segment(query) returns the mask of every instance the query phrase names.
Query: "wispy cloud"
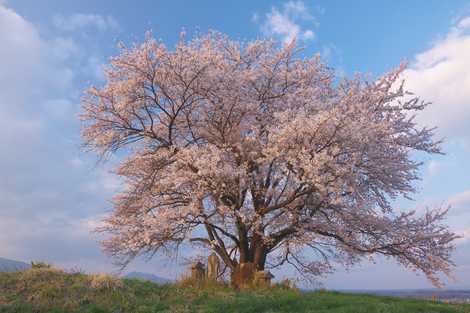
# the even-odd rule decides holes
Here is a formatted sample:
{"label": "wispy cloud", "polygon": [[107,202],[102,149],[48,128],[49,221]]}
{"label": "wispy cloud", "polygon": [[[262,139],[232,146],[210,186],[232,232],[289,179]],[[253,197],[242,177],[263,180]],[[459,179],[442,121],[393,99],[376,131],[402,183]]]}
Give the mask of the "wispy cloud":
{"label": "wispy cloud", "polygon": [[452,215],[458,215],[460,216],[464,214],[469,214],[470,212],[470,190],[467,190],[456,194],[452,196],[447,200],[448,204],[451,208],[450,213]]}
{"label": "wispy cloud", "polygon": [[262,33],[267,36],[276,38],[281,40],[285,43],[289,43],[294,39],[305,41],[311,40],[315,38],[315,33],[314,28],[318,26],[318,23],[303,1],[288,1],[283,4],[281,8],[276,7],[272,7],[270,11],[264,15],[263,20],[260,17],[256,12],[252,17],[252,21],[256,23],[260,23],[260,28]]}
{"label": "wispy cloud", "polygon": [[456,240],[456,244],[458,245],[462,245],[467,243],[470,242],[470,228],[462,230],[456,232],[457,235],[462,236]]}
{"label": "wispy cloud", "polygon": [[457,29],[461,29],[459,30],[470,28],[470,17],[464,17],[466,18],[462,18],[457,25]]}
{"label": "wispy cloud", "polygon": [[119,25],[117,21],[111,16],[104,16],[96,14],[74,14],[70,16],[56,15],[53,20],[54,25],[59,29],[65,31],[75,31],[81,29],[92,28],[100,30],[100,31],[117,30],[119,29]]}
{"label": "wispy cloud", "polygon": [[427,174],[430,176],[434,176],[439,173],[443,166],[441,162],[434,160],[432,160],[428,163],[427,168]]}

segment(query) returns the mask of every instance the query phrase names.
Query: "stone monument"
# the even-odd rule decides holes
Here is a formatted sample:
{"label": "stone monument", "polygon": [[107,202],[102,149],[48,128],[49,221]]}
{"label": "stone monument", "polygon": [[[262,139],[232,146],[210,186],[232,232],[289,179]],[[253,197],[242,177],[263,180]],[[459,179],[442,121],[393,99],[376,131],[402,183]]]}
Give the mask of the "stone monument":
{"label": "stone monument", "polygon": [[274,276],[270,271],[264,270],[263,271],[259,271],[255,272],[253,280],[253,284],[258,287],[266,288],[270,286],[271,284],[271,279],[275,277]]}
{"label": "stone monument", "polygon": [[213,281],[217,281],[220,270],[220,264],[218,256],[214,253],[213,253],[208,257],[207,264],[207,276],[208,280]]}
{"label": "stone monument", "polygon": [[199,282],[204,280],[205,274],[205,269],[204,264],[203,264],[200,262],[196,262],[191,265],[191,277],[192,281]]}

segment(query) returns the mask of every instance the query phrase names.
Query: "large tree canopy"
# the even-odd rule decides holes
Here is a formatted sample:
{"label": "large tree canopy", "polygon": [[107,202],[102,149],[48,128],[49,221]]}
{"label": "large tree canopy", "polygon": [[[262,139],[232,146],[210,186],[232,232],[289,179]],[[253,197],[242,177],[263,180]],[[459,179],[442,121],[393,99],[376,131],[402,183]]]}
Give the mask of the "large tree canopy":
{"label": "large tree canopy", "polygon": [[427,210],[422,216],[392,209],[391,202],[398,197],[410,197],[415,191],[413,184],[418,177],[419,162],[412,158],[412,152],[440,153],[439,142],[433,139],[433,129],[419,128],[412,117],[426,105],[405,90],[398,80],[403,66],[371,82],[358,78],[336,82],[331,70],[320,62],[320,57],[304,58],[293,43],[280,47],[271,41],[237,42],[215,32],[187,41],[183,36],[173,51],[149,37],[144,43],[131,49],[123,47],[120,55],[112,59],[106,73],[108,82],[102,87],[89,89],[82,103],[83,139],[88,146],[102,155],[124,149],[126,157],[115,172],[125,180],[126,188],[114,198],[114,212],[105,222],[103,229],[112,235],[102,243],[106,251],[127,263],[137,255],[175,249],[184,242],[200,245],[217,253],[229,269],[235,270],[242,262],[253,262],[259,270],[290,264],[304,274],[318,275],[332,270],[334,264],[350,265],[377,254],[393,258],[406,267],[421,271],[435,284],[439,284],[439,273],[449,274],[452,267],[450,256],[456,236],[442,223],[446,210]]}

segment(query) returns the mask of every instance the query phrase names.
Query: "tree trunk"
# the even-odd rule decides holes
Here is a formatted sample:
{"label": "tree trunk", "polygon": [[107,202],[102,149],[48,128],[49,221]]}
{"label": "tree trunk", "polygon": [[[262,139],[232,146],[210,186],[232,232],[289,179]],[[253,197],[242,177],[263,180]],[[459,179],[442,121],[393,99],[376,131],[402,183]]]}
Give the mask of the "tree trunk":
{"label": "tree trunk", "polygon": [[253,262],[255,265],[257,271],[259,271],[264,270],[265,266],[266,258],[267,255],[265,246],[263,244],[259,244],[255,249],[253,258]]}
{"label": "tree trunk", "polygon": [[244,224],[237,218],[236,224],[238,232],[239,242],[239,253],[240,257],[239,259],[239,263],[243,263],[251,261],[250,260],[249,254],[249,249],[248,245],[249,245],[248,241],[246,228]]}
{"label": "tree trunk", "polygon": [[250,247],[249,251],[245,255],[244,260],[240,255],[240,261],[236,267],[232,272],[232,276],[231,279],[233,284],[238,287],[243,287],[251,284],[254,277],[255,272],[264,270],[267,255],[267,251],[266,247],[258,242],[258,245]]}

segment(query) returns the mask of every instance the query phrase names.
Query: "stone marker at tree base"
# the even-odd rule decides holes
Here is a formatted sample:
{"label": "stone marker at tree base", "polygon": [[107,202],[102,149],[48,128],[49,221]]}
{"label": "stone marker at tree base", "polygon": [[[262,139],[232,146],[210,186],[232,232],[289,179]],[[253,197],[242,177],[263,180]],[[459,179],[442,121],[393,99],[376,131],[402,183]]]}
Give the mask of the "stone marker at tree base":
{"label": "stone marker at tree base", "polygon": [[271,284],[271,279],[275,277],[274,276],[270,271],[264,270],[262,271],[258,271],[254,273],[253,281],[253,285],[259,287],[269,287]]}
{"label": "stone marker at tree base", "polygon": [[191,265],[191,277],[192,281],[197,281],[199,282],[204,280],[205,276],[205,269],[204,264],[203,264],[200,262],[196,262]]}
{"label": "stone marker at tree base", "polygon": [[213,253],[208,257],[207,266],[207,276],[208,280],[215,281],[219,278],[218,277],[220,269],[220,262],[218,256],[214,253]]}

